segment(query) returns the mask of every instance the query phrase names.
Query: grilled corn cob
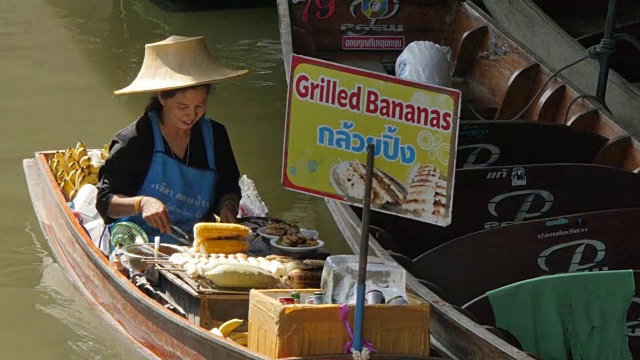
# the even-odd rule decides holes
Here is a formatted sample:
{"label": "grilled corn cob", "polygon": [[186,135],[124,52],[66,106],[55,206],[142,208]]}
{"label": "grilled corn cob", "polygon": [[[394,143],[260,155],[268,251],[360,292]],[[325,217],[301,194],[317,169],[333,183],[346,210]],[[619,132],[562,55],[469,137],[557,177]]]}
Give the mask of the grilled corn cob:
{"label": "grilled corn cob", "polygon": [[245,252],[249,247],[249,243],[245,240],[231,239],[222,239],[220,240],[202,240],[198,241],[197,249],[199,249],[199,252],[205,254],[233,254]]}
{"label": "grilled corn cob", "polygon": [[242,239],[250,234],[250,228],[239,224],[205,222],[201,222],[194,225],[193,231],[195,240],[202,239],[212,240],[221,239]]}

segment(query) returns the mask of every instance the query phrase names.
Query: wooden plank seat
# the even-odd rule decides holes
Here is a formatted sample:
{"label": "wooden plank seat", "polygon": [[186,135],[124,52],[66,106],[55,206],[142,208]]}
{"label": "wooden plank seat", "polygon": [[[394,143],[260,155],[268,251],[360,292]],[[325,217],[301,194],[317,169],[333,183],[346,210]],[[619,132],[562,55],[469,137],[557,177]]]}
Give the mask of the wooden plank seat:
{"label": "wooden plank seat", "polygon": [[[635,270],[633,271],[635,286],[635,293],[627,314],[626,322],[629,348],[633,354],[637,354],[640,349],[640,320],[640,271]],[[517,340],[516,336],[507,330],[497,326],[494,311],[489,296],[485,293],[462,306],[463,309],[471,313],[476,321],[480,324],[487,326],[494,327],[507,336],[512,336]],[[553,277],[553,275],[536,278],[536,280],[543,281],[547,278]],[[585,287],[584,289],[590,289]]]}
{"label": "wooden plank seat", "polygon": [[[468,259],[460,258],[462,252],[468,257],[482,259],[480,255],[487,252],[484,245],[470,246],[474,241],[466,240],[457,244],[466,244],[461,248],[451,248],[449,242],[467,235],[481,236],[481,230],[516,223],[585,212],[602,211],[611,209],[634,208],[640,206],[640,177],[633,173],[609,167],[580,164],[542,164],[544,165],[498,166],[456,170],[453,205],[452,225],[444,227],[374,211],[371,215],[371,222],[385,229],[395,239],[401,253],[413,259],[422,277],[444,288],[442,282],[426,277],[443,271],[447,276],[460,275],[463,283],[466,275],[460,271],[469,265]],[[516,247],[515,251],[521,252],[520,234],[510,234],[502,240],[509,244],[507,248]],[[514,188],[512,174],[526,173],[526,185],[523,180]],[[362,211],[359,206],[352,206],[355,216],[360,216]],[[532,244],[545,245],[535,240],[539,231],[533,234]],[[458,266],[455,270],[439,270],[440,265],[446,269]],[[426,258],[418,265],[418,256]],[[474,252],[469,253],[465,249],[468,245]],[[502,262],[490,262],[497,267]],[[450,285],[455,287],[458,283],[454,280]],[[503,274],[498,274],[497,279],[501,279]],[[489,269],[495,267],[483,265]],[[534,257],[538,254],[527,254]]]}
{"label": "wooden plank seat", "polygon": [[488,34],[488,26],[484,25],[467,31],[463,35],[457,49],[453,49],[455,58],[455,62],[453,73],[453,77],[464,77],[473,63],[476,55]]}
{"label": "wooden plank seat", "polygon": [[387,231],[380,227],[373,225],[369,225],[369,234],[374,237],[379,244],[387,251],[398,252],[398,247],[396,242],[393,238]]}
{"label": "wooden plank seat", "polygon": [[456,168],[462,168],[530,164],[569,163],[593,163],[596,156],[607,143],[608,139],[600,135],[574,129],[563,125],[546,122],[526,120],[505,121],[501,120],[490,120],[486,121],[462,121],[459,126],[458,145]]}
{"label": "wooden plank seat", "polygon": [[387,251],[388,254],[400,265],[409,273],[414,276],[417,274],[413,260],[408,257],[405,255],[392,251]]}
{"label": "wooden plank seat", "polygon": [[414,259],[414,267],[418,273],[418,277],[433,283],[442,289],[452,304],[462,305],[491,290],[508,284],[549,274],[582,271],[629,269],[640,268],[640,259],[637,255],[640,251],[640,242],[636,241],[637,220],[640,215],[640,208],[632,208],[593,212],[524,222],[473,233],[448,242]]}

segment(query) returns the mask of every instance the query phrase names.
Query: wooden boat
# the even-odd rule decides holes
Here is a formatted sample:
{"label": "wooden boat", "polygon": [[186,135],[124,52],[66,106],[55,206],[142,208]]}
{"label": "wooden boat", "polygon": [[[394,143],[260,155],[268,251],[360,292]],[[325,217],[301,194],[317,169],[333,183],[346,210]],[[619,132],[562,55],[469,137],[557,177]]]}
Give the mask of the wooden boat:
{"label": "wooden boat", "polygon": [[[452,49],[452,86],[462,92],[462,104],[456,177],[456,185],[463,172],[480,170],[474,179],[476,183],[510,176],[515,164],[532,171],[531,164],[539,164],[543,172],[577,166],[585,171],[578,181],[557,184],[564,196],[570,196],[576,187],[602,167],[617,171],[635,183],[640,166],[640,144],[631,134],[637,133],[637,125],[630,122],[639,110],[628,110],[640,105],[636,100],[621,105],[613,101],[608,103],[614,113],[630,112],[626,122],[614,117],[563,76],[555,74],[553,68],[502,30],[500,26],[477,6],[468,1],[387,1],[388,11],[383,17],[373,18],[363,12],[359,1],[348,4],[278,0],[284,66],[289,75],[291,53],[308,56],[394,76],[394,64],[405,45],[417,40],[428,40]],[[515,212],[507,216],[496,213],[493,220],[486,219],[487,208],[495,210],[498,204],[490,198],[476,201],[474,210],[467,209],[473,202],[453,204],[454,222],[478,221],[478,227],[471,229],[439,229],[456,234],[431,242],[434,226],[374,211],[370,220],[369,254],[400,262],[408,271],[407,285],[415,292],[432,304],[431,332],[432,343],[439,352],[453,358],[530,359],[536,356],[519,349],[512,336],[495,328],[495,324],[476,322],[473,315],[462,308],[464,300],[447,302],[449,298],[439,285],[428,280],[414,260],[418,255],[432,253],[436,258],[439,250],[467,236],[479,234],[488,239],[500,230],[513,227],[512,240],[528,230],[521,227],[533,220],[545,219],[544,210],[528,219],[526,212],[536,199],[528,192],[529,197],[513,207]],[[361,207],[327,198],[327,206],[353,252],[359,252],[361,233]],[[365,37],[402,38],[403,45],[396,49],[343,50],[343,37],[361,36]],[[564,209],[542,224],[564,221],[564,216],[584,212],[597,201],[589,203],[587,194],[586,202],[572,209]],[[576,131],[573,135],[558,135],[558,142],[545,140],[558,128]],[[486,191],[469,180],[463,193]],[[448,290],[464,287],[464,276],[458,276],[455,283],[448,284]],[[456,258],[458,262],[451,262],[445,255],[439,261],[451,267],[460,266],[464,259]],[[483,266],[508,273],[509,267],[491,267],[501,265],[484,261]],[[605,211],[628,206],[615,202],[599,209]],[[512,191],[509,183],[495,189],[502,194]],[[603,188],[616,176],[601,178]],[[523,131],[522,126],[533,126],[538,125],[538,130]],[[569,155],[569,151],[585,155],[582,160]],[[624,189],[633,193],[638,186],[634,184]],[[456,209],[467,214],[456,220]],[[551,165],[562,163],[581,163],[586,165]],[[526,154],[523,148],[543,155]],[[554,205],[547,199],[542,208]],[[610,88],[609,97],[618,96]],[[552,181],[562,179],[556,176],[546,179]],[[484,160],[479,159],[481,151],[485,151]],[[476,254],[481,253],[481,248],[475,247]]]}
{"label": "wooden boat", "polygon": [[[599,43],[604,34],[609,0],[592,1],[588,7],[577,1],[569,1],[527,0],[511,2],[496,0],[477,0],[485,6],[496,21],[517,39],[554,69],[558,69],[571,63],[586,55],[586,49]],[[637,115],[640,105],[640,76],[635,65],[640,57],[640,50],[630,42],[618,39],[615,53],[611,57],[611,68],[606,93],[606,102],[620,125],[634,134],[638,134]],[[636,38],[640,37],[640,4],[636,1],[619,0],[617,4],[613,34],[627,34]],[[563,71],[564,75],[583,91],[589,94],[596,94],[600,68],[598,59],[588,59]]]}
{"label": "wooden boat", "polygon": [[[215,325],[203,319],[213,319],[214,313],[226,318],[246,318],[248,298],[228,293],[220,297],[229,304],[217,308],[203,307],[201,301],[205,301],[208,295],[168,291],[177,286],[179,279],[174,282],[162,281],[158,288],[166,292],[143,286],[137,286],[113,266],[107,257],[96,247],[83,226],[78,222],[48,165],[48,160],[56,151],[36,152],[34,159],[24,159],[23,166],[29,191],[40,226],[59,264],[85,297],[120,333],[124,341],[130,342],[145,358],[172,359],[267,359],[267,357],[252,351],[228,339],[211,334],[208,328]],[[371,359],[425,359],[417,356],[372,354]],[[344,359],[344,354],[304,357],[310,359]]]}

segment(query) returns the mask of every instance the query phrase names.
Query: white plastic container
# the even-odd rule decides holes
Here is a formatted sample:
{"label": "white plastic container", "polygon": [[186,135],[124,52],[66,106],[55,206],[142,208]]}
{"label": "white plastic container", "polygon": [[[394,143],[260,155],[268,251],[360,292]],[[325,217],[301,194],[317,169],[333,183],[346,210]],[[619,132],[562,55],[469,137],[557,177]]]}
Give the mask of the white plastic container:
{"label": "white plastic container", "polygon": [[[354,304],[356,301],[356,291],[358,278],[359,256],[355,255],[337,255],[330,256],[326,259],[321,279],[321,287],[326,296],[327,302],[345,304]],[[369,256],[367,264],[367,271],[365,284],[366,288],[365,292],[372,290],[377,290],[381,291],[385,299],[391,299],[397,296],[407,297],[406,292],[406,270],[394,262],[388,262],[380,258]]]}

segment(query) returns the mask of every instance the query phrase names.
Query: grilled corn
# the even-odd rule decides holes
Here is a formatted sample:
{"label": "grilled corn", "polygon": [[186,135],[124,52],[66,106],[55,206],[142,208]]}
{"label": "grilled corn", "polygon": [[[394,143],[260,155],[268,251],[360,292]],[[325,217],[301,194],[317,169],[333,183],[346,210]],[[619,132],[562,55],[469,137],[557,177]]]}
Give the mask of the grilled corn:
{"label": "grilled corn", "polygon": [[249,247],[248,242],[244,240],[232,239],[222,239],[220,240],[202,240],[198,241],[197,249],[199,249],[199,252],[205,254],[233,254],[245,252]]}
{"label": "grilled corn", "polygon": [[194,233],[194,237],[196,240],[201,239],[215,240],[216,239],[241,239],[249,235],[251,231],[249,227],[238,224],[205,222],[196,223],[193,229]]}

